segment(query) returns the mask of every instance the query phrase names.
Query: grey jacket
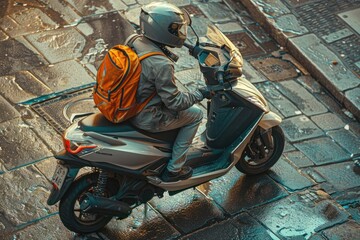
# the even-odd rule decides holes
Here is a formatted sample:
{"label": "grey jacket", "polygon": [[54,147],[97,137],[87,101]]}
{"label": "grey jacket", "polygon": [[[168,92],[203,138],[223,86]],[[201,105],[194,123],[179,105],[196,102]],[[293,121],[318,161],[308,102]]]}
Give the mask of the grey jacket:
{"label": "grey jacket", "polygon": [[[146,111],[150,109],[154,110],[154,107],[168,114],[175,114],[190,107],[194,104],[202,100],[203,98],[202,94],[198,91],[192,93],[179,91],[175,84],[174,69],[172,61],[166,57],[162,56],[157,55],[146,58],[141,62],[142,70],[137,95],[137,101],[142,102],[148,98],[155,90],[157,94],[153,98],[142,111]],[[139,37],[133,42],[133,46],[138,55],[141,56],[147,53],[161,50],[157,45],[144,37]],[[149,115],[140,113],[131,121],[140,128],[141,124],[150,120],[141,118]],[[165,118],[160,114],[154,114],[151,121],[158,122]]]}

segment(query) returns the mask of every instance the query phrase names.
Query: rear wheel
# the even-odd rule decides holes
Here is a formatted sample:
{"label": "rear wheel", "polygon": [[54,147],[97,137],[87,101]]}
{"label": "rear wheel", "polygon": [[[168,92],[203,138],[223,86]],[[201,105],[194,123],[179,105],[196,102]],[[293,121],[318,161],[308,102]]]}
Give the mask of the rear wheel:
{"label": "rear wheel", "polygon": [[[60,202],[59,208],[59,212],[60,218],[64,225],[70,230],[79,233],[88,233],[95,232],[101,229],[108,224],[112,217],[99,214],[95,214],[83,213],[80,209],[80,203],[85,199],[85,194],[89,192],[92,193],[94,192],[96,187],[99,174],[97,173],[91,173],[89,174],[83,175],[76,179],[72,184],[66,193],[62,198]],[[104,196],[109,197],[115,195],[118,189],[119,184],[115,179],[109,178],[105,189]]]}
{"label": "rear wheel", "polygon": [[251,141],[248,145],[244,151],[240,160],[235,166],[239,171],[249,175],[259,174],[265,172],[275,164],[281,156],[284,148],[285,141],[284,135],[282,129],[278,126],[276,126],[271,129],[271,135],[269,138],[271,147],[267,146],[268,144],[265,143],[264,139],[261,135],[260,131],[256,131]]}

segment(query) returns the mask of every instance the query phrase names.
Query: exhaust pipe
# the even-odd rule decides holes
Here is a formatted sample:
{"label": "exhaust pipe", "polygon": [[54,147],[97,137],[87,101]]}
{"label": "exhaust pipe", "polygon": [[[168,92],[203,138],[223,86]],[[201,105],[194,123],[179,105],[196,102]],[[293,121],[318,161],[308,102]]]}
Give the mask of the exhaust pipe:
{"label": "exhaust pipe", "polygon": [[132,210],[130,206],[127,203],[119,201],[113,200],[103,197],[95,196],[89,193],[86,193],[86,197],[85,198],[82,202],[80,208],[84,213],[96,213],[104,215],[113,216],[115,216],[121,218],[125,218],[129,216],[131,214]]}

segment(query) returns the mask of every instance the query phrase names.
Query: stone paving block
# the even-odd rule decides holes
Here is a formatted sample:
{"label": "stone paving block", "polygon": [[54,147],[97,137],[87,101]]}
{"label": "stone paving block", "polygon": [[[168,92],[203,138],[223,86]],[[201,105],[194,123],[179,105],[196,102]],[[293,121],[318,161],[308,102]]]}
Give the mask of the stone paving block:
{"label": "stone paving block", "polygon": [[202,11],[210,20],[211,21],[215,23],[221,23],[230,21],[236,19],[235,15],[233,14],[225,4],[217,2],[210,2],[206,4],[199,3],[197,6],[202,10]]}
{"label": "stone paving block", "polygon": [[[52,20],[56,21],[57,24],[62,27],[69,27],[76,26],[78,30],[87,36],[93,31],[89,25],[83,22],[84,19],[74,11],[74,10],[66,1],[60,0],[38,0],[39,4],[38,8],[40,9],[49,16],[50,16]],[[34,1],[29,4],[33,5]]]}
{"label": "stone paving block", "polygon": [[57,159],[53,157],[49,157],[51,158],[47,158],[36,163],[34,165],[50,182],[55,171],[57,164]]}
{"label": "stone paving block", "polygon": [[305,141],[293,145],[302,152],[317,165],[321,165],[330,163],[334,163],[344,161],[350,158],[350,154],[344,150],[337,144],[328,137],[323,137],[319,138]]}
{"label": "stone paving block", "polygon": [[290,13],[290,10],[280,1],[282,0],[252,0],[259,8],[262,12],[264,12],[267,17],[272,18],[278,17]]}
{"label": "stone paving block", "polygon": [[287,139],[286,138],[285,145],[283,153],[284,151],[284,153],[297,150],[292,144],[291,145]]}
{"label": "stone paving block", "polygon": [[272,40],[270,37],[263,29],[263,28],[257,23],[253,24],[247,25],[245,27],[251,34],[255,39],[257,42],[261,43],[261,45],[267,42],[272,41]]}
{"label": "stone paving block", "polygon": [[297,107],[280,93],[273,84],[267,83],[265,83],[260,85],[256,85],[259,91],[263,94],[267,101],[268,101],[273,104],[274,107],[279,110],[282,115],[286,118],[301,114],[301,113]]}
{"label": "stone paving block", "polygon": [[320,231],[326,228],[345,222],[348,218],[348,213],[338,207],[329,200],[319,195],[318,193],[306,191],[305,192],[293,194],[284,199],[250,210],[250,214],[255,217],[264,225],[282,238],[287,239],[307,239],[316,231]]}
{"label": "stone paving block", "polygon": [[310,159],[305,156],[302,152],[298,151],[293,151],[289,152],[283,153],[285,154],[283,155],[299,168],[313,166],[314,164]]}
{"label": "stone paving block", "polygon": [[344,128],[346,124],[345,125],[344,121],[335,114],[333,113],[324,113],[326,114],[321,114],[316,116],[312,116],[311,119],[315,124],[325,131],[337,129],[342,128]]}
{"label": "stone paving block", "polygon": [[214,200],[218,204],[230,214],[234,215],[242,211],[277,200],[286,196],[287,192],[280,187],[265,174],[261,175],[253,176],[241,175],[235,168],[226,175],[222,177],[201,185],[196,188]]}
{"label": "stone paving block", "polygon": [[[208,25],[212,24],[210,20],[208,18],[201,16],[193,16],[192,18],[191,16],[192,22],[192,26],[200,38],[201,37],[205,37],[207,33],[207,31]],[[188,31],[188,38],[193,40],[192,41],[194,44],[195,42],[195,36],[193,32],[194,31]]]}
{"label": "stone paving block", "polygon": [[77,61],[72,60],[66,61],[52,65],[34,69],[31,72],[39,79],[49,87],[53,92],[57,92],[85,85],[91,83],[95,83],[95,79],[89,75],[83,67]]}
{"label": "stone paving block", "polygon": [[[314,34],[308,34],[303,36],[291,38],[289,41],[288,47],[295,50],[299,52],[299,56],[294,56],[302,59],[306,58],[308,62],[315,66],[316,69],[322,77],[331,81],[329,83],[325,82],[324,79],[319,78],[324,85],[329,88],[332,93],[336,92],[343,91],[359,86],[360,83],[358,77],[354,75],[351,71],[347,69],[339,58],[331,51],[327,47],[321,43],[320,39]],[[300,58],[300,54],[304,56]]]}
{"label": "stone paving block", "polygon": [[224,239],[231,239],[254,240],[266,240],[277,239],[274,235],[247,213],[242,213],[236,217],[236,218],[218,223],[186,236],[179,239],[190,239],[188,240],[197,239],[215,240]]}
{"label": "stone paving block", "polygon": [[10,239],[12,240],[12,234],[15,230],[15,226],[8,220],[5,217],[1,212],[0,215],[0,238],[4,240]]}
{"label": "stone paving block", "polygon": [[354,134],[348,130],[344,129],[338,129],[340,130],[331,131],[327,133],[332,139],[333,139],[341,146],[349,152],[350,152],[351,156],[358,155],[360,155],[360,136],[358,136]]}
{"label": "stone paving block", "polygon": [[12,102],[15,103],[23,102],[27,100],[51,93],[51,90],[28,71],[21,71],[14,74],[16,75],[11,75],[0,77],[0,93]]}
{"label": "stone paving block", "polygon": [[350,36],[354,34],[353,33],[350,29],[346,28],[344,28],[342,29],[337,31],[329,34],[327,35],[322,36],[322,37],[326,42],[327,43],[331,43],[342,39]]}
{"label": "stone paving block", "polygon": [[356,171],[355,169],[352,161],[348,162],[346,162],[317,167],[314,169],[318,172],[331,184],[338,190],[342,191],[360,186],[360,177]]}
{"label": "stone paving block", "polygon": [[0,75],[4,76],[23,70],[27,70],[36,67],[45,65],[39,56],[32,51],[28,49],[25,45],[16,40],[11,38],[7,40],[0,42],[0,44],[2,51],[1,55],[6,57],[4,58],[0,58]]}
{"label": "stone paving block", "polygon": [[[344,103],[346,108],[350,110],[359,120],[360,116],[360,85],[359,87],[349,90],[345,92],[346,99]],[[359,81],[360,83],[360,80]]]}
{"label": "stone paving block", "polygon": [[46,216],[56,211],[55,206],[48,206],[46,202],[49,194],[50,183],[32,166],[28,166],[28,167],[5,173],[5,174],[0,175],[0,189],[7,193],[2,198],[0,202],[0,207],[4,215],[13,225],[17,226],[29,223],[35,220]]}
{"label": "stone paving block", "polygon": [[245,60],[244,59],[243,72],[243,76],[252,83],[256,83],[263,82],[267,81],[267,80],[264,76],[254,69],[250,63]]}
{"label": "stone paving block", "polygon": [[7,169],[11,170],[13,168],[17,167],[42,159],[46,157],[52,156],[52,154],[42,140],[32,131],[31,127],[22,121],[22,120],[18,118],[0,124],[0,139],[2,151],[0,151],[0,161],[3,162]]}
{"label": "stone paving block", "polygon": [[359,24],[360,18],[360,8],[356,8],[345,12],[340,13],[337,15],[341,18],[359,34],[360,34],[360,22]]}
{"label": "stone paving block", "polygon": [[0,123],[16,118],[21,116],[20,115],[18,111],[5,99],[0,95],[0,108],[2,113],[0,116]]}
{"label": "stone paving block", "polygon": [[54,153],[58,152],[64,148],[63,145],[63,141],[61,135],[55,132],[53,127],[41,117],[34,112],[29,109],[25,108],[25,109],[20,110],[20,112],[23,117],[25,122],[39,137],[41,139],[49,146]]}
{"label": "stone paving block", "polygon": [[26,37],[29,42],[35,46],[50,63],[55,63],[76,58],[81,56],[81,53],[85,45],[85,39],[79,32],[72,28],[63,28],[60,29],[43,32],[27,35]]}
{"label": "stone paving block", "polygon": [[115,1],[109,0],[105,1],[87,0],[67,0],[70,4],[84,16],[94,14],[98,14],[105,13],[110,11],[119,10],[126,10],[127,6],[121,1]]}
{"label": "stone paving block", "polygon": [[214,24],[224,33],[236,33],[244,30],[240,23],[236,22],[229,22],[227,23]]}
{"label": "stone paving block", "polygon": [[328,111],[326,107],[321,103],[312,95],[304,88],[299,84],[293,80],[288,80],[290,81],[283,81],[278,84],[280,92],[281,92],[296,105],[299,110],[303,113],[308,116],[316,115],[327,112]]}
{"label": "stone paving block", "polygon": [[149,203],[168,220],[175,228],[180,230],[186,234],[198,229],[219,221],[223,220],[224,216],[220,209],[212,202],[197,191],[189,188],[189,190],[179,193],[174,196],[169,196],[167,193],[163,198],[159,199],[155,198]]}
{"label": "stone paving block", "polygon": [[270,177],[274,179],[277,182],[284,186],[291,191],[294,191],[304,189],[313,186],[315,183],[303,175],[302,175],[300,171],[291,166],[282,156],[278,161],[271,169],[268,173]]}
{"label": "stone paving block", "polygon": [[9,36],[5,34],[7,33],[3,32],[0,28],[0,41],[4,41],[10,38],[9,37]]}
{"label": "stone paving block", "polygon": [[123,44],[128,36],[134,33],[135,29],[129,22],[126,18],[130,18],[131,21],[133,17],[137,19],[140,13],[140,8],[135,8],[136,12],[131,12],[131,10],[126,13],[130,14],[125,16],[121,13],[115,12],[111,12],[103,14],[99,17],[91,19],[86,20],[87,24],[94,30],[86,39],[86,43],[84,47],[81,58],[81,63],[86,65],[92,71],[94,75],[96,75],[97,69],[108,50],[112,47],[119,44]]}
{"label": "stone paving block", "polygon": [[[30,8],[23,11],[20,11],[4,17],[2,21],[0,22],[0,26],[9,36],[13,38],[20,35],[26,35],[32,33],[54,29],[59,26],[53,21],[43,12],[37,8]],[[28,20],[31,19],[31,21]]]}
{"label": "stone paving block", "polygon": [[360,233],[359,228],[360,230],[360,225],[357,223],[353,221],[349,221],[347,222],[333,227],[329,229],[327,229],[321,232],[310,238],[310,240],[315,240],[317,235],[318,236],[320,237],[320,240],[325,238],[326,239],[354,239],[360,239]]}
{"label": "stone paving block", "polygon": [[110,239],[146,240],[150,239],[154,240],[176,239],[181,234],[163,218],[160,214],[149,207],[147,209],[145,213],[143,205],[134,209],[129,217],[125,219],[117,221],[114,219],[100,232]]}
{"label": "stone paving block", "polygon": [[309,32],[307,28],[301,24],[296,16],[292,14],[286,14],[288,15],[283,15],[276,18],[274,23],[275,27],[279,29],[280,31],[285,33],[286,35],[291,36],[301,35]]}
{"label": "stone paving block", "polygon": [[291,142],[295,142],[317,137],[324,135],[324,132],[320,129],[307,117],[303,115],[299,116],[298,116],[285,119],[281,124],[281,126],[284,131],[286,138]]}
{"label": "stone paving block", "polygon": [[55,216],[50,216],[39,221],[27,227],[21,231],[19,231],[11,235],[12,239],[23,240],[35,240],[54,239],[52,240],[59,239],[74,239],[75,234],[69,231],[62,223],[58,215],[53,215]]}

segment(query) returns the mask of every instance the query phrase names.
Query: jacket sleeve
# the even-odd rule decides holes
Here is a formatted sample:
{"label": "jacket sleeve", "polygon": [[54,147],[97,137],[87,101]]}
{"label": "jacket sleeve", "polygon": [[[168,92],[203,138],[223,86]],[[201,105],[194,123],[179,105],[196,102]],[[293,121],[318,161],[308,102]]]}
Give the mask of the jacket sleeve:
{"label": "jacket sleeve", "polygon": [[173,65],[169,64],[164,64],[159,70],[156,76],[155,81],[156,90],[162,101],[169,110],[179,111],[184,110],[190,107],[194,104],[201,101],[203,98],[202,94],[198,90],[193,93],[187,92],[183,92],[179,91],[175,83],[174,70]]}

